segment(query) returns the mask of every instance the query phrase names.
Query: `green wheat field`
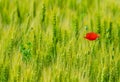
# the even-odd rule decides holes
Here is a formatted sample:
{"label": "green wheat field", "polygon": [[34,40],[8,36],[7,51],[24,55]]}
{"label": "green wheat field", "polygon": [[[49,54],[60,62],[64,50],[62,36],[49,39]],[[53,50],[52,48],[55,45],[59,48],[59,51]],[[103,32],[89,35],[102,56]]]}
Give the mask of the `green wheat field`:
{"label": "green wheat field", "polygon": [[[120,0],[0,0],[0,82],[120,82]],[[89,32],[94,32],[100,35],[98,39],[93,41],[89,41],[83,37]]]}

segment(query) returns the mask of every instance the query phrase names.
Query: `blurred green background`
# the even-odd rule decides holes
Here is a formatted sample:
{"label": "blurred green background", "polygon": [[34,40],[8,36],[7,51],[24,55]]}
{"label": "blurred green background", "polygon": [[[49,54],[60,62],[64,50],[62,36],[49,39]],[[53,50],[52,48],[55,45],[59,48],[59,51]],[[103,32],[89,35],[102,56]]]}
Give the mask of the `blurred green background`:
{"label": "blurred green background", "polygon": [[[0,82],[120,82],[120,18],[120,0],[0,0]],[[89,41],[84,38],[85,34],[92,31],[100,34],[100,38],[94,41]]]}

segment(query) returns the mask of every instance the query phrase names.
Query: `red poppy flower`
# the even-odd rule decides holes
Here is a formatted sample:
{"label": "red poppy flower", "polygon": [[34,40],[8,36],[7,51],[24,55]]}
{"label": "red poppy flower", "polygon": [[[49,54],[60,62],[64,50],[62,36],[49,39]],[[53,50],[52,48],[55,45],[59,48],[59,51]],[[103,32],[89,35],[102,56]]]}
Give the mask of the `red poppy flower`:
{"label": "red poppy flower", "polygon": [[85,38],[92,41],[97,39],[98,37],[99,39],[99,34],[93,33],[95,32],[91,32],[87,33],[85,37],[83,38]]}

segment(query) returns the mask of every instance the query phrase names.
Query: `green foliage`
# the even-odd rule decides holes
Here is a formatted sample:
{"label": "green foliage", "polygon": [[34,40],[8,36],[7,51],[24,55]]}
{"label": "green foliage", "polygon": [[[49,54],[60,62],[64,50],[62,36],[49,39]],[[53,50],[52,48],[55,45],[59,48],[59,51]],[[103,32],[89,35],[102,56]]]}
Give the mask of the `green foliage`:
{"label": "green foliage", "polygon": [[31,43],[29,43],[31,42],[27,43],[26,47],[22,44],[20,47],[20,51],[22,54],[22,60],[26,63],[30,61],[31,57]]}
{"label": "green foliage", "polygon": [[[119,82],[120,80],[120,53],[119,55],[120,49],[120,22],[119,18],[120,10],[120,1],[118,0],[115,1],[113,0],[56,0],[0,0],[0,82]],[[100,36],[100,38],[94,41],[89,41],[84,38],[86,33],[92,31],[98,33]]]}

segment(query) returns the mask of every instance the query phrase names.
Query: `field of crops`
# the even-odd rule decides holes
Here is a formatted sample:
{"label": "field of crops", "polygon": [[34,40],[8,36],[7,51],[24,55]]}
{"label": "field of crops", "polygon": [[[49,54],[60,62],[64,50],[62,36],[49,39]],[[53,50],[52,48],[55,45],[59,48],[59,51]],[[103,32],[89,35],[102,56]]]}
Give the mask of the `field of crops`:
{"label": "field of crops", "polygon": [[[0,82],[120,82],[120,0],[0,0]],[[84,38],[85,34],[90,32],[94,32],[100,35],[98,39],[91,41]]]}

